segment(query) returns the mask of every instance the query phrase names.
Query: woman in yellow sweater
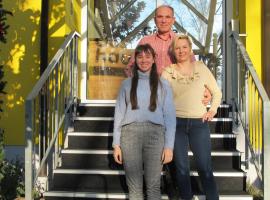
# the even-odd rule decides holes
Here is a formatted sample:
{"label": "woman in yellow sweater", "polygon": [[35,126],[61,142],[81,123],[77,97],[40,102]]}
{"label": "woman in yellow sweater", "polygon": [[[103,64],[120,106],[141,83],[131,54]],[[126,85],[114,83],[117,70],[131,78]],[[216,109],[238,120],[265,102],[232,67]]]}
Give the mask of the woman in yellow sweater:
{"label": "woman in yellow sweater", "polygon": [[[208,68],[201,61],[190,61],[190,56],[192,52],[192,40],[186,35],[177,35],[171,45],[172,55],[174,56],[176,63],[171,65],[164,69],[164,70],[161,76],[169,81],[173,91],[174,104],[176,109],[177,123],[175,138],[174,157],[174,161],[176,168],[176,177],[180,192],[180,198],[187,200],[192,199],[193,195],[191,187],[188,153],[188,144],[189,144],[196,162],[199,174],[206,197],[209,200],[217,200],[219,198],[211,164],[211,152],[210,131],[207,121],[211,121],[216,113],[218,107],[220,103],[222,95],[214,77]],[[210,109],[207,111],[206,107],[201,101],[205,88],[205,84],[212,94],[212,100]]]}

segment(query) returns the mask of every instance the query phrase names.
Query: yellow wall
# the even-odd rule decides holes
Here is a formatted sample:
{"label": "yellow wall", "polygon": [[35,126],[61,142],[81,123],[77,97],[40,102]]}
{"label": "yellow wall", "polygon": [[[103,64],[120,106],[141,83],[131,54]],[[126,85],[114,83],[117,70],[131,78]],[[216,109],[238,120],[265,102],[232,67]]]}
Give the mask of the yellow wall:
{"label": "yellow wall", "polygon": [[[263,66],[262,65],[262,7],[261,9],[262,4],[261,0],[237,0],[239,3],[239,14],[238,18],[240,21],[240,33],[246,33],[247,35],[246,39],[241,38],[245,43],[247,51],[249,55],[257,73],[260,80],[262,77]],[[258,110],[259,107],[261,107],[258,92],[256,92],[251,77],[248,80],[249,89],[248,87],[249,92],[249,96],[246,98],[249,98],[249,131],[250,139],[252,146],[258,151],[262,149],[260,149],[262,142],[256,138],[261,138],[262,130],[262,120],[259,124],[257,119],[261,117],[261,113]]]}
{"label": "yellow wall", "polygon": [[[49,13],[49,29],[48,33],[49,37],[48,44],[48,61],[50,61],[53,57],[61,45],[64,41],[66,35],[75,30],[79,33],[81,32],[81,0],[50,0]],[[80,61],[80,48],[78,53],[79,59],[78,63],[82,63]],[[79,64],[79,69],[78,69],[80,72],[80,66]],[[79,72],[79,76],[80,78],[80,74]],[[79,45],[80,46],[80,42]]]}
{"label": "yellow wall", "polygon": [[[66,28],[66,32],[67,34],[75,30],[79,33],[81,34],[81,11],[82,5],[81,0],[70,0],[67,2],[71,1],[73,3],[67,3],[66,6],[67,13],[71,13],[66,15],[66,24],[67,22]],[[78,47],[78,79],[80,80],[81,76],[81,64],[80,66],[81,61],[80,57],[81,57],[80,45],[81,45],[79,40]],[[78,90],[78,96],[80,96],[80,85],[79,85]],[[71,11],[71,6],[73,6],[73,8]],[[80,81],[78,81],[78,83],[80,83]]]}
{"label": "yellow wall", "polygon": [[49,11],[49,39],[48,43],[49,49],[49,60],[53,57],[63,42],[65,38],[66,35],[75,30],[80,33],[80,25],[81,5],[80,0],[50,0]]}
{"label": "yellow wall", "polygon": [[[235,2],[234,0],[234,5],[233,5],[234,7],[233,18],[239,20],[239,33],[246,33],[246,1],[244,0],[236,0]],[[245,37],[241,37],[241,40],[244,44],[245,46],[246,39]]]}
{"label": "yellow wall", "polygon": [[262,16],[261,7],[262,5],[261,0],[237,0],[235,1],[234,2],[234,11],[233,15],[234,19],[238,19],[240,23],[239,24],[239,32],[242,33],[246,33],[248,37],[241,37],[242,42],[246,45],[246,48],[249,55],[253,63],[257,73],[260,79],[262,76],[262,22]]}
{"label": "yellow wall", "polygon": [[66,11],[65,4],[65,0],[50,0],[49,3],[49,12],[48,17],[49,17],[48,21],[49,25],[48,32],[48,62],[50,61],[57,51],[63,42],[64,41],[64,37],[66,33],[66,26],[65,21]]}
{"label": "yellow wall", "polygon": [[10,27],[8,31],[6,44],[0,44],[0,48],[1,52],[0,57],[0,61],[4,66],[5,73],[4,78],[7,82],[5,90],[7,94],[3,96],[4,103],[3,107],[4,111],[1,115],[0,127],[4,129],[4,140],[5,144],[16,145],[24,144],[24,105],[26,96],[30,91],[32,87],[39,77],[39,65],[40,59],[39,55],[40,39],[40,35],[39,31],[40,27],[41,0],[33,0],[17,1],[3,0],[3,5],[5,9],[12,11],[14,16],[8,16],[8,23]]}
{"label": "yellow wall", "polygon": [[[22,1],[16,0],[3,0],[3,5],[5,9],[12,11],[14,16],[8,16],[8,23],[10,26],[7,37],[7,44],[0,43],[0,63],[4,65],[5,74],[4,79],[7,83],[5,90],[7,94],[0,97],[4,100],[3,111],[1,114],[0,123],[0,127],[4,129],[4,141],[5,145],[24,145],[25,124],[24,117],[25,116],[24,107],[25,99],[39,78],[39,69],[40,59],[39,55],[40,51],[40,26],[41,4],[41,0],[26,0]],[[80,31],[80,0],[50,0],[49,21],[49,49],[49,62],[64,40],[64,36],[73,30]]]}
{"label": "yellow wall", "polygon": [[69,33],[74,30],[77,30],[77,32],[80,32],[81,22],[81,0],[69,0],[71,1],[66,1],[70,3],[66,3],[66,9],[67,13],[66,18],[66,33]]}
{"label": "yellow wall", "polygon": [[260,79],[262,76],[262,19],[261,4],[262,6],[261,0],[255,0],[257,1],[251,0],[246,0],[246,10],[245,8],[246,16],[246,31],[247,35],[246,42],[246,48],[251,59],[253,63],[259,77]]}

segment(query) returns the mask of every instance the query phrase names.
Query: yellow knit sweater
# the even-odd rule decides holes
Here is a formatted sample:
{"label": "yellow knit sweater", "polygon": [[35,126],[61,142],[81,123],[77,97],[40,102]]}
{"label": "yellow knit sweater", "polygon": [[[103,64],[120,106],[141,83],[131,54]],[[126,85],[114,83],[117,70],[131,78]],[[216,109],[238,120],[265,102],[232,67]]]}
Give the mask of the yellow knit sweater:
{"label": "yellow knit sweater", "polygon": [[194,71],[192,76],[185,76],[180,73],[177,69],[176,63],[165,68],[162,73],[162,77],[170,82],[171,88],[172,86],[174,102],[176,110],[176,116],[183,118],[201,118],[206,111],[206,106],[204,106],[202,102],[203,96],[205,89],[204,85],[206,85],[210,91],[212,96],[211,106],[210,110],[216,113],[217,109],[220,104],[221,98],[222,98],[222,94],[213,75],[204,63],[199,61],[194,61]]}

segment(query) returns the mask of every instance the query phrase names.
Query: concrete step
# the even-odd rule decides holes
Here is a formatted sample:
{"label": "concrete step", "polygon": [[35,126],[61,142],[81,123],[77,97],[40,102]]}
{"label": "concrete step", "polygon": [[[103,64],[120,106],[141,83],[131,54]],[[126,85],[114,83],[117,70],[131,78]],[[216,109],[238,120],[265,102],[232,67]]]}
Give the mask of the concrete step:
{"label": "concrete step", "polygon": [[[113,134],[111,133],[102,133],[78,132],[74,132],[72,133],[68,133],[68,147],[72,149],[112,149],[112,138]],[[234,150],[236,147],[236,135],[234,134],[212,134],[210,135],[211,139],[211,146],[213,150],[223,149],[226,150]]]}
{"label": "concrete step", "polygon": [[[112,200],[128,199],[128,195],[127,193],[123,193],[110,191],[107,193],[100,192],[96,191],[97,192],[85,191],[48,191],[50,192],[45,192],[44,195],[46,200],[71,200],[69,199],[83,200],[87,199],[89,200],[93,200],[97,199],[101,200],[114,199]],[[245,192],[220,192],[220,200],[253,200],[253,197]],[[194,200],[205,200],[205,196],[201,194],[195,194],[194,196]],[[169,200],[168,195],[164,194],[162,196],[162,200]]]}
{"label": "concrete step", "polygon": [[[113,130],[113,122],[114,118],[112,117],[75,117],[74,120],[74,131],[77,132],[112,132]],[[230,118],[214,118],[213,120],[209,122],[209,126],[211,134],[212,133],[231,133],[232,131],[232,119]]]}
{"label": "concrete step", "polygon": [[[107,192],[111,190],[115,190],[123,192],[127,192],[127,187],[125,181],[125,172],[122,170],[117,170],[83,169],[56,169],[54,172],[53,190],[70,190],[74,191],[83,189],[85,190],[100,191]],[[219,191],[231,191],[240,192],[245,190],[246,174],[240,170],[220,171],[215,170],[214,173],[215,178]],[[192,186],[194,192],[201,192],[202,189],[197,171],[190,171]]]}
{"label": "concrete step", "polygon": [[[78,116],[93,117],[113,117],[114,115],[115,103],[111,104],[105,104],[99,103],[101,104],[80,104],[80,105],[77,109],[77,114]],[[221,104],[223,105],[220,105],[217,111],[217,113],[215,117],[221,118],[222,117],[229,117],[229,114],[231,110],[231,106],[226,104]],[[208,108],[211,106],[207,106]]]}
{"label": "concrete step", "polygon": [[[115,163],[112,154],[113,150],[98,150],[76,149],[65,149],[61,151],[62,157],[62,164],[61,168],[94,169],[102,169],[106,170],[115,169],[122,169],[122,166]],[[240,152],[236,151],[225,151],[219,150],[221,151],[212,151],[212,163],[213,169],[221,170],[232,169],[240,169]],[[190,165],[191,169],[196,169],[196,165],[195,160],[191,151],[189,151]]]}

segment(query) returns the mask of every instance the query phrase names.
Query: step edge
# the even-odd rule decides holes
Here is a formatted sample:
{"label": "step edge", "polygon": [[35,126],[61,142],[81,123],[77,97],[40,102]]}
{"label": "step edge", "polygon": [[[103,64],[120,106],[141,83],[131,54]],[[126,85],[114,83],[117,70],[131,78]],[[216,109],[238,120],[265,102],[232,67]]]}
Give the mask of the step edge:
{"label": "step edge", "polygon": [[[115,106],[116,102],[116,100],[85,100],[81,102],[80,101],[79,106],[84,107],[103,106],[105,107],[108,106]],[[218,108],[229,108],[232,106],[227,104],[222,104],[218,106],[220,107]],[[208,108],[209,108],[212,106],[210,105],[205,106]]]}
{"label": "step edge", "polygon": [[115,104],[116,102],[116,100],[114,99],[112,100],[80,100],[82,101],[78,104],[80,105],[95,104]]}
{"label": "step edge", "polygon": [[[93,154],[100,155],[98,154],[104,155],[113,154],[113,150],[100,150],[78,149],[62,149],[61,152],[63,154]],[[237,151],[212,151],[211,154],[211,156],[240,156],[241,154],[241,152]],[[189,156],[192,156],[193,154],[190,150],[188,153]]]}
{"label": "step edge", "polygon": [[[115,198],[126,199],[128,198],[128,194],[126,193],[104,193],[86,192],[76,192],[58,191],[48,191],[43,193],[43,195],[46,197],[72,197],[99,198]],[[225,198],[232,198],[235,200],[247,200],[252,199],[254,198],[250,195],[246,195],[240,194],[242,195],[232,194],[227,195],[221,193],[219,196],[221,200]],[[203,195],[194,195],[195,199],[205,199],[205,196]],[[164,194],[162,195],[162,199],[168,199],[168,196]]]}
{"label": "step edge", "polygon": [[[111,136],[109,137],[113,136],[113,133],[111,132],[68,132],[67,135],[70,136],[74,136],[72,137],[79,136],[90,136],[88,137],[94,136],[92,137],[98,136],[96,137],[101,136]],[[221,134],[217,133],[211,133],[210,136],[210,138],[236,138],[236,134],[232,133],[225,133],[227,134],[219,133]]]}
{"label": "step edge", "polygon": [[[74,120],[81,121],[113,121],[114,119],[114,117],[86,117],[80,116],[82,117],[74,117]],[[232,118],[228,118],[227,117],[223,118],[214,118],[210,121],[213,122],[231,122],[233,121]]]}
{"label": "step edge", "polygon": [[[84,175],[88,174],[91,175],[95,174],[104,175],[125,175],[125,174],[124,170],[107,170],[89,169],[56,169],[52,172],[55,174],[74,174],[78,175],[80,174]],[[234,172],[218,171],[220,172],[213,171],[214,176],[217,177],[245,177],[247,173],[243,172]],[[199,176],[197,171],[190,171],[190,176]],[[165,172],[161,172],[161,175],[164,175]]]}
{"label": "step edge", "polygon": [[114,117],[75,117],[72,119],[79,121],[87,121],[85,120],[90,121],[113,121],[114,119]]}
{"label": "step edge", "polygon": [[81,136],[90,136],[88,137],[95,136],[102,136],[104,137],[109,136],[113,136],[113,133],[111,132],[69,132],[68,131],[67,136],[74,136],[72,137]]}

